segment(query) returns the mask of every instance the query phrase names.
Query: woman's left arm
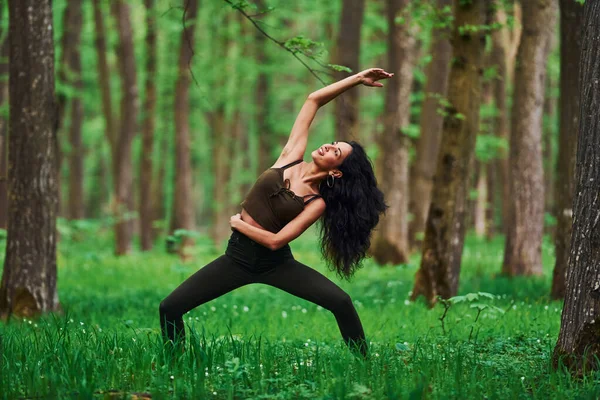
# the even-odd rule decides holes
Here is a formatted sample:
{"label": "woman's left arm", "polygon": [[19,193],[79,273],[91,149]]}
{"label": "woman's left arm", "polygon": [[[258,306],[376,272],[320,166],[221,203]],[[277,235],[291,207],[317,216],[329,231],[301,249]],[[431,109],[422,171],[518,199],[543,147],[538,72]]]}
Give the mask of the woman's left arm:
{"label": "woman's left arm", "polygon": [[240,232],[256,242],[272,250],[276,250],[284,246],[299,236],[321,216],[325,209],[325,202],[321,199],[317,199],[309,204],[299,215],[283,227],[277,234],[263,229],[258,228],[247,223],[242,220],[239,213],[230,218],[230,226],[234,229]]}

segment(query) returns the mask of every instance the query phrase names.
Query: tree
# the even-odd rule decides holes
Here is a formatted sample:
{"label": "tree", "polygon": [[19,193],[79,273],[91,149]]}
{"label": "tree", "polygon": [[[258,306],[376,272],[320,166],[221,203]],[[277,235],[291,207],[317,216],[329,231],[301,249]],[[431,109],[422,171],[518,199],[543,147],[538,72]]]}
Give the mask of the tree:
{"label": "tree", "polygon": [[[351,69],[355,73],[359,71],[360,42],[364,11],[364,0],[343,0],[340,22],[340,28],[337,41],[336,54],[337,64],[342,65]],[[358,122],[359,104],[359,90],[351,90],[338,97],[335,101],[335,135],[338,140],[349,140],[358,138],[359,120]],[[347,72],[337,72],[335,75],[337,81],[347,76]]]}
{"label": "tree", "polygon": [[[173,230],[181,229],[191,231],[194,227],[194,205],[192,197],[192,171],[190,155],[189,110],[189,87],[191,80],[190,63],[193,55],[194,31],[195,21],[198,9],[198,0],[186,0],[185,15],[184,19],[185,23],[182,31],[178,67],[178,78],[176,83],[174,111],[175,123],[175,188],[173,205],[172,226]],[[189,235],[185,235],[179,248],[180,254],[185,256],[185,248],[194,243]],[[193,24],[192,28],[187,28],[187,24]]]}
{"label": "tree", "polygon": [[81,76],[80,38],[82,26],[82,16],[81,3],[77,1],[69,1],[65,10],[63,22],[64,26],[64,32],[62,40],[63,52],[59,79],[74,92],[71,96],[61,95],[59,101],[61,113],[60,117],[63,118],[68,102],[70,110],[70,122],[68,130],[69,145],[70,149],[68,156],[69,174],[69,185],[67,207],[67,215],[69,219],[82,219],[84,215],[83,162],[84,150],[82,140],[83,106],[81,98],[83,86]]}
{"label": "tree", "polygon": [[409,100],[413,79],[413,69],[415,61],[415,39],[410,32],[410,18],[403,14],[403,23],[395,22],[402,12],[406,12],[407,0],[387,0],[388,37],[388,71],[395,74],[395,78],[386,83],[384,131],[379,137],[378,144],[381,156],[380,167],[386,172],[381,175],[381,185],[384,191],[389,208],[385,216],[381,219],[370,251],[377,262],[381,264],[389,263],[396,264],[407,262],[409,256],[408,233],[409,158],[408,151],[408,140],[403,130],[409,124],[410,108]]}
{"label": "tree", "polygon": [[[8,200],[7,193],[7,175],[8,139],[7,135],[8,129],[8,118],[4,116],[4,110],[0,115],[0,229],[7,229],[7,223]],[[7,109],[9,85],[8,84],[8,75],[9,65],[8,61],[9,49],[9,44],[8,35],[4,32],[0,32],[0,64],[0,109]],[[5,6],[0,6],[0,21],[3,21]]]}
{"label": "tree", "polygon": [[133,230],[130,213],[134,212],[134,200],[132,190],[133,186],[132,141],[137,131],[138,95],[132,31],[129,6],[121,0],[116,0],[111,3],[112,11],[115,17],[119,40],[117,51],[118,59],[118,65],[121,77],[120,119],[117,145],[115,153],[116,159],[112,160],[116,169],[115,190],[116,216],[117,220],[116,227],[116,255],[129,253]]}
{"label": "tree", "polygon": [[453,57],[450,73],[448,91],[448,104],[445,110],[441,147],[439,152],[430,208],[427,219],[421,265],[417,273],[412,298],[423,295],[431,306],[435,303],[437,296],[448,298],[457,294],[461,258],[465,232],[465,219],[468,188],[476,136],[479,128],[479,107],[481,95],[481,71],[483,64],[483,53],[485,40],[483,29],[468,29],[483,26],[485,10],[485,0],[475,0],[468,2],[454,0],[455,24],[452,35]]}
{"label": "tree", "polygon": [[[431,63],[427,66],[426,75],[425,100],[423,104],[420,119],[420,134],[417,145],[410,190],[410,208],[413,219],[410,225],[410,236],[411,246],[418,248],[421,244],[431,198],[431,193],[441,138],[443,118],[438,110],[442,107],[440,100],[446,97],[452,49],[449,39],[449,29],[445,26],[432,30],[433,40],[431,50]],[[437,0],[437,10],[444,10],[452,5],[452,0]]]}
{"label": "tree", "polygon": [[57,104],[55,97],[53,24],[51,0],[10,0],[9,5],[9,40],[10,44],[9,79],[9,99],[10,103],[8,187],[10,203],[9,207],[8,234],[4,266],[0,291],[0,316],[5,319],[12,314],[27,317],[58,309],[59,303],[56,287],[56,219],[58,199],[56,152]]}
{"label": "tree", "polygon": [[510,196],[506,244],[502,271],[506,276],[542,274],[541,249],[544,209],[544,187],[541,145],[543,104],[546,75],[546,64],[557,12],[554,0],[531,0],[523,3],[523,26],[527,27],[527,32],[522,37],[518,52],[515,76],[515,87],[519,88],[515,93],[513,104],[510,143]]}
{"label": "tree", "polygon": [[154,142],[155,115],[156,105],[156,78],[155,80],[157,54],[156,43],[156,22],[154,6],[155,0],[145,0],[146,16],[146,26],[147,30],[145,39],[147,52],[146,67],[147,72],[145,86],[145,93],[142,145],[142,152],[140,166],[140,197],[139,201],[140,217],[140,230],[141,246],[142,250],[151,250],[153,241],[153,221],[154,221],[152,189],[153,189],[153,165],[152,158]]}
{"label": "tree", "polygon": [[558,341],[554,350],[553,361],[556,367],[560,359],[569,368],[579,374],[584,370],[599,368],[600,346],[598,339],[598,323],[600,319],[600,310],[597,305],[600,297],[600,198],[600,121],[600,34],[600,1],[585,1],[582,27],[580,76],[581,100],[579,134],[578,139],[572,233],[568,265],[565,298]]}
{"label": "tree", "polygon": [[[266,38],[263,33],[256,29],[254,31],[255,44],[254,47],[258,73],[256,80],[255,98],[256,110],[256,123],[258,134],[259,143],[258,166],[257,176],[271,166],[273,162],[271,150],[273,146],[273,139],[271,130],[268,121],[268,100],[270,93],[270,83],[266,70],[268,61],[267,54],[265,50],[266,42]],[[256,1],[259,12],[265,10],[264,0]]]}
{"label": "tree", "polygon": [[557,299],[563,298],[565,293],[565,281],[571,236],[575,166],[577,143],[577,134],[579,127],[580,89],[579,79],[580,75],[580,56],[582,41],[580,28],[583,23],[583,6],[577,2],[566,0],[560,0],[560,23],[561,27],[560,54],[561,69],[560,78],[560,97],[559,101],[560,113],[560,128],[559,137],[556,190],[556,211],[557,222],[555,242],[556,260],[554,270],[551,293],[552,298]]}

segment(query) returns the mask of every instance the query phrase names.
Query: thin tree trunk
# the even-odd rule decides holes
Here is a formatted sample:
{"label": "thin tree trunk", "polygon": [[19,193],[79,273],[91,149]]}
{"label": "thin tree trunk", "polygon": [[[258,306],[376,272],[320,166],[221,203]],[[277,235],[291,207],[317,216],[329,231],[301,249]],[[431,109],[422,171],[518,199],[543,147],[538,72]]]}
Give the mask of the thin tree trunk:
{"label": "thin tree trunk", "polygon": [[[8,151],[8,119],[0,115],[0,229],[7,229],[8,219],[7,173]],[[8,79],[1,77],[7,77],[9,70],[9,40],[7,34],[4,40],[0,45],[0,107],[4,106],[5,103],[9,101],[8,94],[9,88]],[[0,7],[0,21],[3,16],[4,7]]]}
{"label": "thin tree trunk", "polygon": [[551,292],[551,298],[556,299],[564,298],[566,273],[570,248],[573,211],[573,197],[575,178],[575,167],[577,143],[577,133],[579,129],[580,95],[580,54],[582,46],[581,32],[580,28],[583,24],[583,5],[569,0],[560,0],[560,24],[561,28],[560,51],[561,72],[560,77],[560,96],[559,100],[560,114],[560,124],[558,158],[556,174],[557,178],[555,191],[556,197],[556,212],[557,222],[555,240],[555,249],[556,257]]}
{"label": "thin tree trunk", "polygon": [[479,107],[481,96],[481,70],[483,66],[484,34],[481,30],[474,32],[467,30],[461,33],[462,26],[481,26],[484,22],[485,0],[475,0],[468,3],[454,0],[455,24],[452,36],[453,52],[455,61],[452,65],[449,79],[448,100],[440,150],[438,158],[430,208],[427,220],[421,265],[416,275],[412,298],[424,295],[428,304],[433,305],[438,297],[447,298],[454,296],[457,292],[465,230],[465,211],[470,173],[469,169],[474,153],[475,141],[479,126]]}
{"label": "thin tree trunk", "polygon": [[[558,136],[554,134],[553,129],[549,124],[543,124],[542,131],[542,155],[543,165],[544,187],[544,215],[548,213],[555,216],[555,196],[554,192],[555,180],[553,144],[558,140]],[[548,73],[547,75],[543,111],[543,118],[550,121],[554,121],[557,107],[557,98],[552,96],[554,83]],[[553,233],[555,229],[551,226],[547,226],[544,222],[543,230],[544,234],[547,234],[554,238]],[[550,53],[553,52],[551,47]]]}
{"label": "thin tree trunk", "polygon": [[7,245],[0,291],[0,316],[3,320],[12,314],[21,317],[28,317],[59,309],[59,301],[56,286],[57,275],[56,262],[56,218],[58,197],[56,152],[57,106],[55,97],[53,25],[51,0],[9,0],[9,27],[10,55],[9,78],[10,91],[9,160],[9,212]]}
{"label": "thin tree trunk", "polygon": [[153,224],[154,218],[152,204],[153,174],[153,164],[152,160],[154,141],[155,118],[156,102],[156,60],[157,56],[156,39],[156,21],[154,0],[145,0],[146,16],[146,46],[147,52],[146,67],[147,73],[145,85],[145,100],[143,108],[144,112],[142,146],[142,152],[140,166],[140,203],[139,207],[140,211],[140,229],[141,249],[145,251],[152,249],[153,237]]}
{"label": "thin tree trunk", "polygon": [[557,367],[559,360],[573,372],[580,376],[586,371],[600,367],[600,342],[598,338],[599,332],[600,310],[598,303],[600,296],[600,114],[600,24],[600,2],[587,0],[584,6],[583,29],[582,33],[580,67],[581,103],[576,165],[576,184],[570,252],[567,271],[567,282],[559,336],[554,352],[553,363]]}
{"label": "thin tree trunk", "polygon": [[[272,157],[273,140],[272,135],[268,121],[268,103],[270,83],[266,71],[268,63],[266,48],[266,37],[260,32],[254,29],[255,45],[255,56],[258,69],[258,76],[256,80],[255,98],[256,116],[256,124],[259,142],[258,154],[259,158],[257,176],[270,167],[274,161]],[[264,0],[255,1],[259,11],[265,10]]]}
{"label": "thin tree trunk", "polygon": [[132,141],[137,131],[138,95],[132,31],[129,6],[121,0],[115,0],[111,5],[117,24],[117,29],[119,37],[119,45],[117,51],[119,68],[121,76],[121,118],[118,137],[118,144],[113,162],[117,168],[115,186],[117,218],[116,229],[116,255],[122,255],[128,253],[130,249],[133,230],[131,214],[134,210],[133,184]]}
{"label": "thin tree trunk", "polygon": [[[194,229],[195,224],[191,159],[190,155],[189,110],[189,87],[191,80],[190,64],[193,54],[194,42],[195,22],[198,9],[198,0],[186,0],[185,26],[181,35],[180,50],[178,68],[178,79],[176,84],[174,109],[175,127],[175,182],[173,207],[173,230],[181,229],[190,231]],[[181,258],[187,258],[186,249],[194,243],[190,235],[184,235],[180,244],[179,251]]]}
{"label": "thin tree trunk", "polygon": [[483,237],[487,235],[486,215],[487,201],[488,197],[487,190],[488,186],[487,181],[488,169],[486,164],[478,160],[476,162],[477,173],[476,188],[477,196],[475,200],[474,209],[474,215],[473,217],[476,236]]}
{"label": "thin tree trunk", "polygon": [[69,108],[70,114],[69,137],[70,151],[68,155],[69,177],[69,183],[68,200],[66,213],[69,219],[84,219],[83,168],[84,150],[82,140],[83,106],[81,98],[83,88],[81,74],[80,40],[82,25],[82,14],[81,3],[76,1],[67,2],[64,19],[63,54],[61,68],[63,83],[69,86],[75,91],[75,95],[68,99],[63,96],[59,99],[61,117],[64,115],[66,104],[71,103]]}
{"label": "thin tree trunk", "polygon": [[395,73],[395,78],[387,82],[385,105],[384,130],[378,143],[382,160],[381,164],[385,172],[382,176],[381,185],[385,193],[387,203],[390,207],[378,226],[371,250],[374,259],[380,264],[397,264],[406,262],[409,256],[408,233],[408,184],[409,166],[408,141],[402,130],[409,124],[410,110],[409,98],[412,86],[415,57],[415,39],[410,32],[410,20],[407,15],[403,15],[403,24],[397,24],[396,19],[405,10],[408,0],[388,0],[386,13],[388,21],[388,71]]}
{"label": "thin tree trunk", "polygon": [[[340,29],[337,41],[336,55],[335,59],[337,64],[345,66],[351,69],[353,73],[359,72],[360,41],[364,12],[365,0],[343,0],[342,5],[342,11],[340,21]],[[340,96],[334,101],[335,105],[335,132],[337,140],[355,140],[359,138],[359,90],[353,90],[347,92]],[[347,72],[338,72],[335,75],[337,81],[348,76]]]}
{"label": "thin tree trunk", "polygon": [[[497,111],[494,124],[495,135],[500,138],[504,139],[508,145],[510,138],[510,133],[509,112],[507,102],[507,86],[511,83],[510,78],[513,74],[510,70],[509,64],[514,64],[509,61],[510,31],[506,28],[507,18],[505,14],[502,10],[498,10],[494,17],[494,22],[502,25],[503,29],[497,29],[492,31],[492,50],[490,56],[491,63],[496,69],[496,78],[492,83],[492,88],[494,100]],[[509,175],[508,151],[500,149],[499,159],[494,162],[494,169],[496,173],[497,181],[500,195],[501,213],[501,228],[504,233],[508,226],[509,203],[510,199],[509,182],[508,173]]]}
{"label": "thin tree trunk", "polygon": [[[450,32],[446,28],[433,30],[433,42],[431,50],[432,59],[426,70],[427,80],[425,90],[426,97],[422,107],[422,111],[420,119],[420,135],[417,145],[410,190],[410,208],[413,219],[410,225],[410,235],[411,247],[416,248],[420,247],[424,233],[427,216],[431,200],[431,193],[441,139],[443,118],[439,111],[442,107],[440,100],[446,97],[452,50],[449,39]],[[437,0],[438,10],[452,5],[452,0]]]}
{"label": "thin tree trunk", "polygon": [[527,29],[520,43],[518,55],[518,64],[515,75],[515,85],[518,89],[515,93],[513,105],[510,151],[510,208],[505,251],[502,272],[506,275],[542,275],[541,249],[544,209],[544,186],[542,160],[541,141],[543,104],[546,73],[546,65],[557,9],[553,0],[533,0],[523,3],[523,24]]}

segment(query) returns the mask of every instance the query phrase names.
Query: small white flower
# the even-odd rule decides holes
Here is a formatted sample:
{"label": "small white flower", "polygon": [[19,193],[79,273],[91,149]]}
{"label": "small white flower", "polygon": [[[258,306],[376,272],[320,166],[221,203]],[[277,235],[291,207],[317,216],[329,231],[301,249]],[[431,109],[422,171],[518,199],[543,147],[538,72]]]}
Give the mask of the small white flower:
{"label": "small white flower", "polygon": [[207,372],[205,372],[205,376],[208,377],[209,375],[209,373]]}
{"label": "small white flower", "polygon": [[546,310],[550,309],[549,308],[549,306],[547,305],[543,308]]}
{"label": "small white flower", "polygon": [[525,378],[523,375],[521,378],[521,381],[524,381],[525,379]]}
{"label": "small white flower", "polygon": [[243,308],[244,313],[245,312],[249,312],[249,307],[245,306]]}
{"label": "small white flower", "polygon": [[216,311],[216,307],[212,306],[211,307],[211,311],[214,311],[212,312]]}
{"label": "small white flower", "polygon": [[217,392],[213,392],[213,395],[217,395]]}
{"label": "small white flower", "polygon": [[379,353],[375,353],[375,357],[379,357]]}
{"label": "small white flower", "polygon": [[537,343],[541,343],[541,340],[539,339],[538,338]]}
{"label": "small white flower", "polygon": [[302,311],[302,313],[307,313],[307,309],[303,308]]}
{"label": "small white flower", "polygon": [[174,376],[172,374],[170,377],[171,380],[174,380]]}
{"label": "small white flower", "polygon": [[286,311],[282,311],[282,316],[283,318],[287,318],[287,312]]}
{"label": "small white flower", "polygon": [[82,330],[83,334],[87,333],[86,332],[85,329]]}
{"label": "small white flower", "polygon": [[404,302],[404,304],[408,306],[409,304],[410,306],[410,302],[407,298]]}
{"label": "small white flower", "polygon": [[304,343],[305,347],[308,347],[309,344],[308,343]]}
{"label": "small white flower", "polygon": [[515,306],[514,304],[512,307],[513,310],[516,310],[517,308],[516,304]]}
{"label": "small white flower", "polygon": [[236,305],[234,305],[233,308],[236,309],[239,307]]}

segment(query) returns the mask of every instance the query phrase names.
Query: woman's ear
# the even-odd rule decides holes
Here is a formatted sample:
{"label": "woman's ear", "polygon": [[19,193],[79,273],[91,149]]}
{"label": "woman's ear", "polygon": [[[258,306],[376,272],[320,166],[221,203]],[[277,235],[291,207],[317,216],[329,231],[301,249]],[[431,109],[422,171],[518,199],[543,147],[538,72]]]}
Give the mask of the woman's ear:
{"label": "woman's ear", "polygon": [[335,176],[333,177],[338,179],[341,178],[343,175],[343,173],[339,170],[336,169],[332,171],[332,175]]}

